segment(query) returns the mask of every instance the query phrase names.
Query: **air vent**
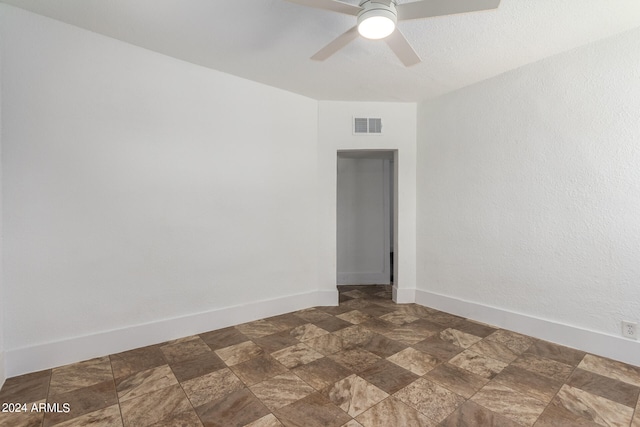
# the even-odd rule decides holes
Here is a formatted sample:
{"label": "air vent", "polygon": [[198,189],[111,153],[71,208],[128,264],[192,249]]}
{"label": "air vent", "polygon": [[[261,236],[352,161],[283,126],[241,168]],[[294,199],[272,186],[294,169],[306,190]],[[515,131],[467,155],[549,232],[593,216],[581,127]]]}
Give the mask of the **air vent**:
{"label": "air vent", "polygon": [[381,118],[366,118],[354,117],[353,122],[353,133],[361,135],[364,134],[382,134],[382,127]]}

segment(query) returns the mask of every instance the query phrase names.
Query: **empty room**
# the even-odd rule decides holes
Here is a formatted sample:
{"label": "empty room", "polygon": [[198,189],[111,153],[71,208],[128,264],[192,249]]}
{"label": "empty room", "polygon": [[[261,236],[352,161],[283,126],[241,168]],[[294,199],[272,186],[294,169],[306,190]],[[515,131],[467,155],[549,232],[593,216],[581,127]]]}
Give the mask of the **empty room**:
{"label": "empty room", "polygon": [[640,426],[640,2],[636,0],[109,0],[0,0],[0,426],[305,426],[352,427],[457,426]]}

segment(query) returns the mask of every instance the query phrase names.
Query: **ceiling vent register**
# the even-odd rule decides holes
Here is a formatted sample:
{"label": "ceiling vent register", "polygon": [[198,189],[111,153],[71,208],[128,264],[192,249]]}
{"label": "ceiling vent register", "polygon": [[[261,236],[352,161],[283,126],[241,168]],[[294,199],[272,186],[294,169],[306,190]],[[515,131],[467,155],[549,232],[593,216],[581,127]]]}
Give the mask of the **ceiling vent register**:
{"label": "ceiling vent register", "polygon": [[382,134],[382,125],[381,118],[366,118],[354,117],[353,122],[353,133],[358,135],[371,134]]}

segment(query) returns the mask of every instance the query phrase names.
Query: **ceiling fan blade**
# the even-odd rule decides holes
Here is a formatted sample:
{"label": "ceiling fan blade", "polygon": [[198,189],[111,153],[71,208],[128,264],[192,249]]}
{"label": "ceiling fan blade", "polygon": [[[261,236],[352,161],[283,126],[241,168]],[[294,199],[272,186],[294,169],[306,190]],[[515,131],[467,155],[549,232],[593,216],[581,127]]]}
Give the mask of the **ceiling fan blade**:
{"label": "ceiling fan blade", "polygon": [[314,60],[321,61],[326,59],[355,39],[359,36],[356,25],[339,36],[319,51],[310,58]]}
{"label": "ceiling fan blade", "polygon": [[420,63],[421,59],[397,27],[391,35],[384,39],[385,41],[396,55],[403,63],[407,67]]}
{"label": "ceiling fan blade", "polygon": [[397,6],[398,20],[408,20],[462,13],[479,11],[493,9],[497,8],[500,4],[500,0],[423,0],[406,3],[402,3]]}
{"label": "ceiling fan blade", "polygon": [[361,9],[359,6],[357,6],[336,0],[287,0],[287,1],[309,7],[337,12],[355,16],[357,16]]}

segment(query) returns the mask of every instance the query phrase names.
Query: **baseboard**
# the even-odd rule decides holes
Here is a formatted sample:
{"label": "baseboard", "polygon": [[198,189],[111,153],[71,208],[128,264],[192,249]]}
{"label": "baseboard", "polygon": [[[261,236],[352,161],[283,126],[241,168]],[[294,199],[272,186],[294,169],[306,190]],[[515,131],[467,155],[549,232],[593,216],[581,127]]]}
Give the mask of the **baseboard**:
{"label": "baseboard", "polygon": [[531,336],[612,359],[635,365],[640,367],[640,342],[569,325],[478,303],[416,289],[416,303],[467,318]]}
{"label": "baseboard", "polygon": [[393,301],[399,304],[410,303],[414,303],[416,298],[416,288],[408,289],[399,288],[394,284],[392,287],[392,297]]}
{"label": "baseboard", "polygon": [[337,283],[341,285],[359,285],[390,284],[390,276],[389,272],[382,272],[378,273],[337,273]]}
{"label": "baseboard", "polygon": [[0,352],[0,390],[2,387],[6,379],[5,371],[5,367],[4,352]]}
{"label": "baseboard", "polygon": [[5,375],[9,377],[37,371],[154,344],[247,322],[311,307],[324,305],[333,306],[338,305],[338,294],[337,290],[316,291],[249,303],[176,318],[109,331],[12,350],[5,350]]}

